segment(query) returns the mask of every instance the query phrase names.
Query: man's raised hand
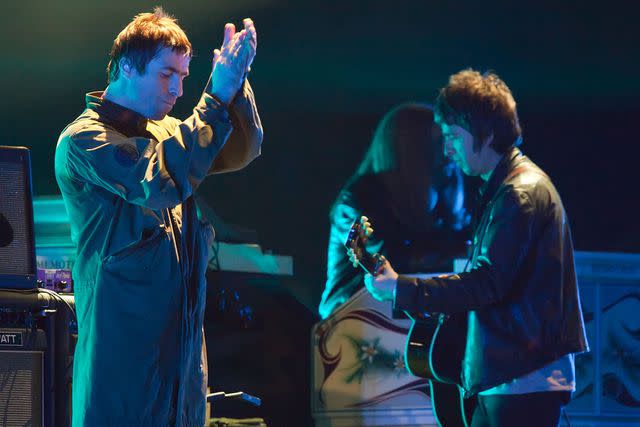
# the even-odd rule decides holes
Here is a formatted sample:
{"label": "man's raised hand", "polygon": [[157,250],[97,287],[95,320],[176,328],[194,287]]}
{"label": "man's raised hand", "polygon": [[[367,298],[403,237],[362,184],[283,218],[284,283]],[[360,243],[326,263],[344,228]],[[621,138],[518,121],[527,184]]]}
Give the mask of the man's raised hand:
{"label": "man's raised hand", "polygon": [[219,100],[228,105],[231,102],[242,85],[245,77],[249,70],[255,56],[257,45],[257,34],[253,22],[250,18],[243,19],[244,29],[237,33],[234,25],[229,23],[225,25],[224,34],[224,40],[220,49],[214,49],[212,65],[213,64],[211,91]]}

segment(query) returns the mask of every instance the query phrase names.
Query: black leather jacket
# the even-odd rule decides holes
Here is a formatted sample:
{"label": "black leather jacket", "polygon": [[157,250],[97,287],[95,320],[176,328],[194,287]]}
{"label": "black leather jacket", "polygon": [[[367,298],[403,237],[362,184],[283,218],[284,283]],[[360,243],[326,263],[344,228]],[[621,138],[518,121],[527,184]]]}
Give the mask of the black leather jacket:
{"label": "black leather jacket", "polygon": [[503,158],[482,190],[483,212],[475,232],[471,270],[452,277],[423,280],[399,276],[394,307],[416,313],[425,312],[468,313],[468,328],[461,382],[467,395],[472,395],[529,373],[568,353],[580,353],[588,350],[577,284],[570,229],[560,197],[547,175],[516,148]]}

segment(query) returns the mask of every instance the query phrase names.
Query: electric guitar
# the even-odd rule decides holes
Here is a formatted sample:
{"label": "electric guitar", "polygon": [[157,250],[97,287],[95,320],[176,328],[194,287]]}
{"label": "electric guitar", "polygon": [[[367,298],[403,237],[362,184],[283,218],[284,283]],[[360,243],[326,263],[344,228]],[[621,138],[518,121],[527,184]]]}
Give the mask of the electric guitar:
{"label": "electric guitar", "polygon": [[[460,383],[462,360],[464,356],[466,341],[467,318],[466,313],[448,316],[443,313],[426,313],[418,316],[405,313],[412,321],[405,349],[405,366],[412,375],[430,380],[432,406],[439,424],[445,427],[468,427],[471,422],[471,416],[476,405],[476,398],[463,399]],[[348,234],[345,245],[352,259],[369,274],[375,277],[386,259],[382,255],[369,253],[365,248],[366,238],[364,223],[368,221],[364,216],[353,223]]]}

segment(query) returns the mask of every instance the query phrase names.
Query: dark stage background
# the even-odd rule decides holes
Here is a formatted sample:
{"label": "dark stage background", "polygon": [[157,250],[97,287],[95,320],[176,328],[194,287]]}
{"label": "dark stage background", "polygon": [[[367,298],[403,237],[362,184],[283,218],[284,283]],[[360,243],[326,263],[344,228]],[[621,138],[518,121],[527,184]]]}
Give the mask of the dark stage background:
{"label": "dark stage background", "polygon": [[[430,101],[450,74],[466,67],[495,70],[510,85],[518,102],[525,140],[523,149],[552,176],[566,204],[578,250],[639,252],[637,165],[640,152],[637,129],[640,58],[637,44],[640,37],[633,2],[481,1],[338,1],[282,2],[266,0],[161,1],[167,11],[177,16],[192,41],[196,53],[182,99],[177,104],[173,115],[186,117],[199,96],[210,69],[210,51],[221,43],[224,22],[240,23],[244,16],[254,17],[259,34],[259,48],[251,75],[265,128],[263,155],[243,172],[209,178],[199,190],[224,220],[257,230],[263,248],[295,256],[296,284],[291,290],[307,307],[316,307],[324,280],[329,207],[339,188],[358,163],[382,114],[395,104],[409,100]],[[107,55],[114,37],[136,12],[149,11],[158,1],[69,1],[61,2],[6,1],[0,18],[2,77],[1,144],[30,146],[32,150],[35,195],[59,194],[53,172],[53,155],[58,132],[83,109],[83,93],[105,87]]]}

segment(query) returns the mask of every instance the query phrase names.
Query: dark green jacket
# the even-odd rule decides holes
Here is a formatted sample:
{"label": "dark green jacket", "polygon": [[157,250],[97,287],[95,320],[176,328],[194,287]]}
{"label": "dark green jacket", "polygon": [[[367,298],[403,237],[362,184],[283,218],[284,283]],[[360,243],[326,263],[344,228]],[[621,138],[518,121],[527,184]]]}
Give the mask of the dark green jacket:
{"label": "dark green jacket", "polygon": [[190,117],[183,122],[168,116],[159,121],[149,120],[130,110],[100,98],[100,93],[87,94],[87,109],[61,133],[55,155],[55,172],[70,218],[72,239],[78,247],[73,273],[79,333],[74,362],[73,387],[73,426],[204,426],[207,373],[202,330],[206,290],[205,274],[213,230],[198,219],[192,194],[208,174],[242,168],[260,154],[262,129],[250,86],[247,82],[228,110],[204,93]]}

